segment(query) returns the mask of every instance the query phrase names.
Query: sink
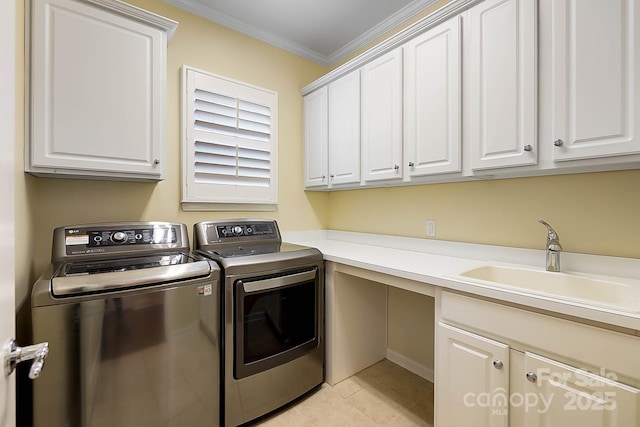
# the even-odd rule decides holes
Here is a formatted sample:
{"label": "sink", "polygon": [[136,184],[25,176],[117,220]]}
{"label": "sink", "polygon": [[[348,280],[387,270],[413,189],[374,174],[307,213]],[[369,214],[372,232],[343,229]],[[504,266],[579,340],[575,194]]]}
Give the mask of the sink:
{"label": "sink", "polygon": [[525,292],[557,297],[563,299],[575,300],[601,306],[605,306],[627,311],[640,312],[640,281],[636,280],[598,276],[591,276],[568,272],[550,272],[533,268],[505,266],[490,264],[465,271],[458,276],[463,280],[467,281],[484,283],[488,282],[495,285]]}

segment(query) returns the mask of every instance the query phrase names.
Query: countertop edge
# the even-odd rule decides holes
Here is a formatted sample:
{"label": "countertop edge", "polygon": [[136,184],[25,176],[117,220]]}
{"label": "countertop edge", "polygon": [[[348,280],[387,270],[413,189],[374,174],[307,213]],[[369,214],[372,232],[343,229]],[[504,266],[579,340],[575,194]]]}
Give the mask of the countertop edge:
{"label": "countertop edge", "polygon": [[[401,237],[327,230],[308,231],[283,233],[283,239],[288,242],[315,247],[322,252],[325,260],[402,278],[435,286],[530,307],[640,331],[640,313],[630,313],[568,300],[532,294],[522,291],[455,280],[454,276],[458,273],[490,261],[535,266],[545,265],[545,250],[526,249]],[[630,278],[640,280],[640,259],[569,253],[562,253],[564,270]]]}

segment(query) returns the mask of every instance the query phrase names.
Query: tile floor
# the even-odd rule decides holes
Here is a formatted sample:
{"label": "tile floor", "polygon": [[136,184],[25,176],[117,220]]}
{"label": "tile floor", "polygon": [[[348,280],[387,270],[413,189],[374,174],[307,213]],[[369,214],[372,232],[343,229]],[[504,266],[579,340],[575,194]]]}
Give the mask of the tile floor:
{"label": "tile floor", "polygon": [[433,426],[433,384],[386,359],[333,386],[324,383],[319,390],[290,406],[255,424],[260,427],[313,426]]}

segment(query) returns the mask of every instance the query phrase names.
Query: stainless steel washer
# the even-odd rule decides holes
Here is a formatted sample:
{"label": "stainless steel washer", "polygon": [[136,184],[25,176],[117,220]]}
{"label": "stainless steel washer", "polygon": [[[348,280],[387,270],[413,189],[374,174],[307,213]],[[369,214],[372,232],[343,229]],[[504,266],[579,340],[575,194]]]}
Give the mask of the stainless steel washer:
{"label": "stainless steel washer", "polygon": [[279,408],[321,385],[324,379],[324,291],[323,258],[318,249],[282,243],[277,223],[270,220],[234,220],[201,222],[194,226],[195,249],[219,264],[222,269],[223,285],[223,411],[224,426],[234,426],[248,422]]}
{"label": "stainless steel washer", "polygon": [[190,253],[187,230],[185,224],[157,222],[95,224],[61,227],[54,231],[51,265],[34,285],[32,292],[33,339],[49,342],[49,353],[40,376],[34,382],[34,427],[83,426],[155,427],[172,425],[215,426],[220,423],[220,352],[219,269],[201,257]]}

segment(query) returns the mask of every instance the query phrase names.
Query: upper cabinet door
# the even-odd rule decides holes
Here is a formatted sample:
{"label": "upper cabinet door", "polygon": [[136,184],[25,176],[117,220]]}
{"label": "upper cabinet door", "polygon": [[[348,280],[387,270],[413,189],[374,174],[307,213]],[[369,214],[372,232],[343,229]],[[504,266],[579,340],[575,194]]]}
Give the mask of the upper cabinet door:
{"label": "upper cabinet door", "polygon": [[[150,14],[136,8],[132,17],[107,9],[111,1],[104,1],[105,8],[86,2],[68,0],[34,0],[31,10],[31,25],[30,144],[27,148],[26,168],[29,173],[59,176],[79,176],[121,179],[144,179],[155,180],[163,178],[166,160],[165,136],[166,116],[166,57],[167,35],[163,30],[137,19]],[[153,15],[153,19],[166,19]]]}
{"label": "upper cabinet door", "polygon": [[404,127],[405,165],[408,177],[461,171],[461,36],[461,17],[456,17],[411,41],[404,46]]}
{"label": "upper cabinet door", "polygon": [[365,65],[362,69],[362,137],[363,161],[363,177],[365,181],[371,181],[402,178],[402,51],[400,47]]}
{"label": "upper cabinet door", "polygon": [[552,8],[552,80],[553,101],[552,110],[552,140],[543,143],[553,145],[553,159],[557,161],[640,153],[640,139],[637,135],[637,127],[640,122],[640,46],[640,6],[636,0],[554,0]]}
{"label": "upper cabinet door", "polygon": [[360,152],[360,71],[356,70],[333,82],[328,85],[328,99],[329,105],[328,109],[329,121],[329,163],[330,185],[349,184],[355,184],[360,182],[360,165],[361,161]]}
{"label": "upper cabinet door", "polygon": [[464,141],[472,146],[471,165],[473,170],[537,164],[537,93],[536,89],[537,69],[537,0],[487,0],[468,10],[465,26],[465,68],[467,87],[465,93],[465,102],[469,102],[465,124],[469,128]]}
{"label": "upper cabinet door", "polygon": [[309,94],[304,97],[304,159],[305,163],[304,168],[304,183],[305,187],[328,186],[328,109],[327,87],[325,86]]}

